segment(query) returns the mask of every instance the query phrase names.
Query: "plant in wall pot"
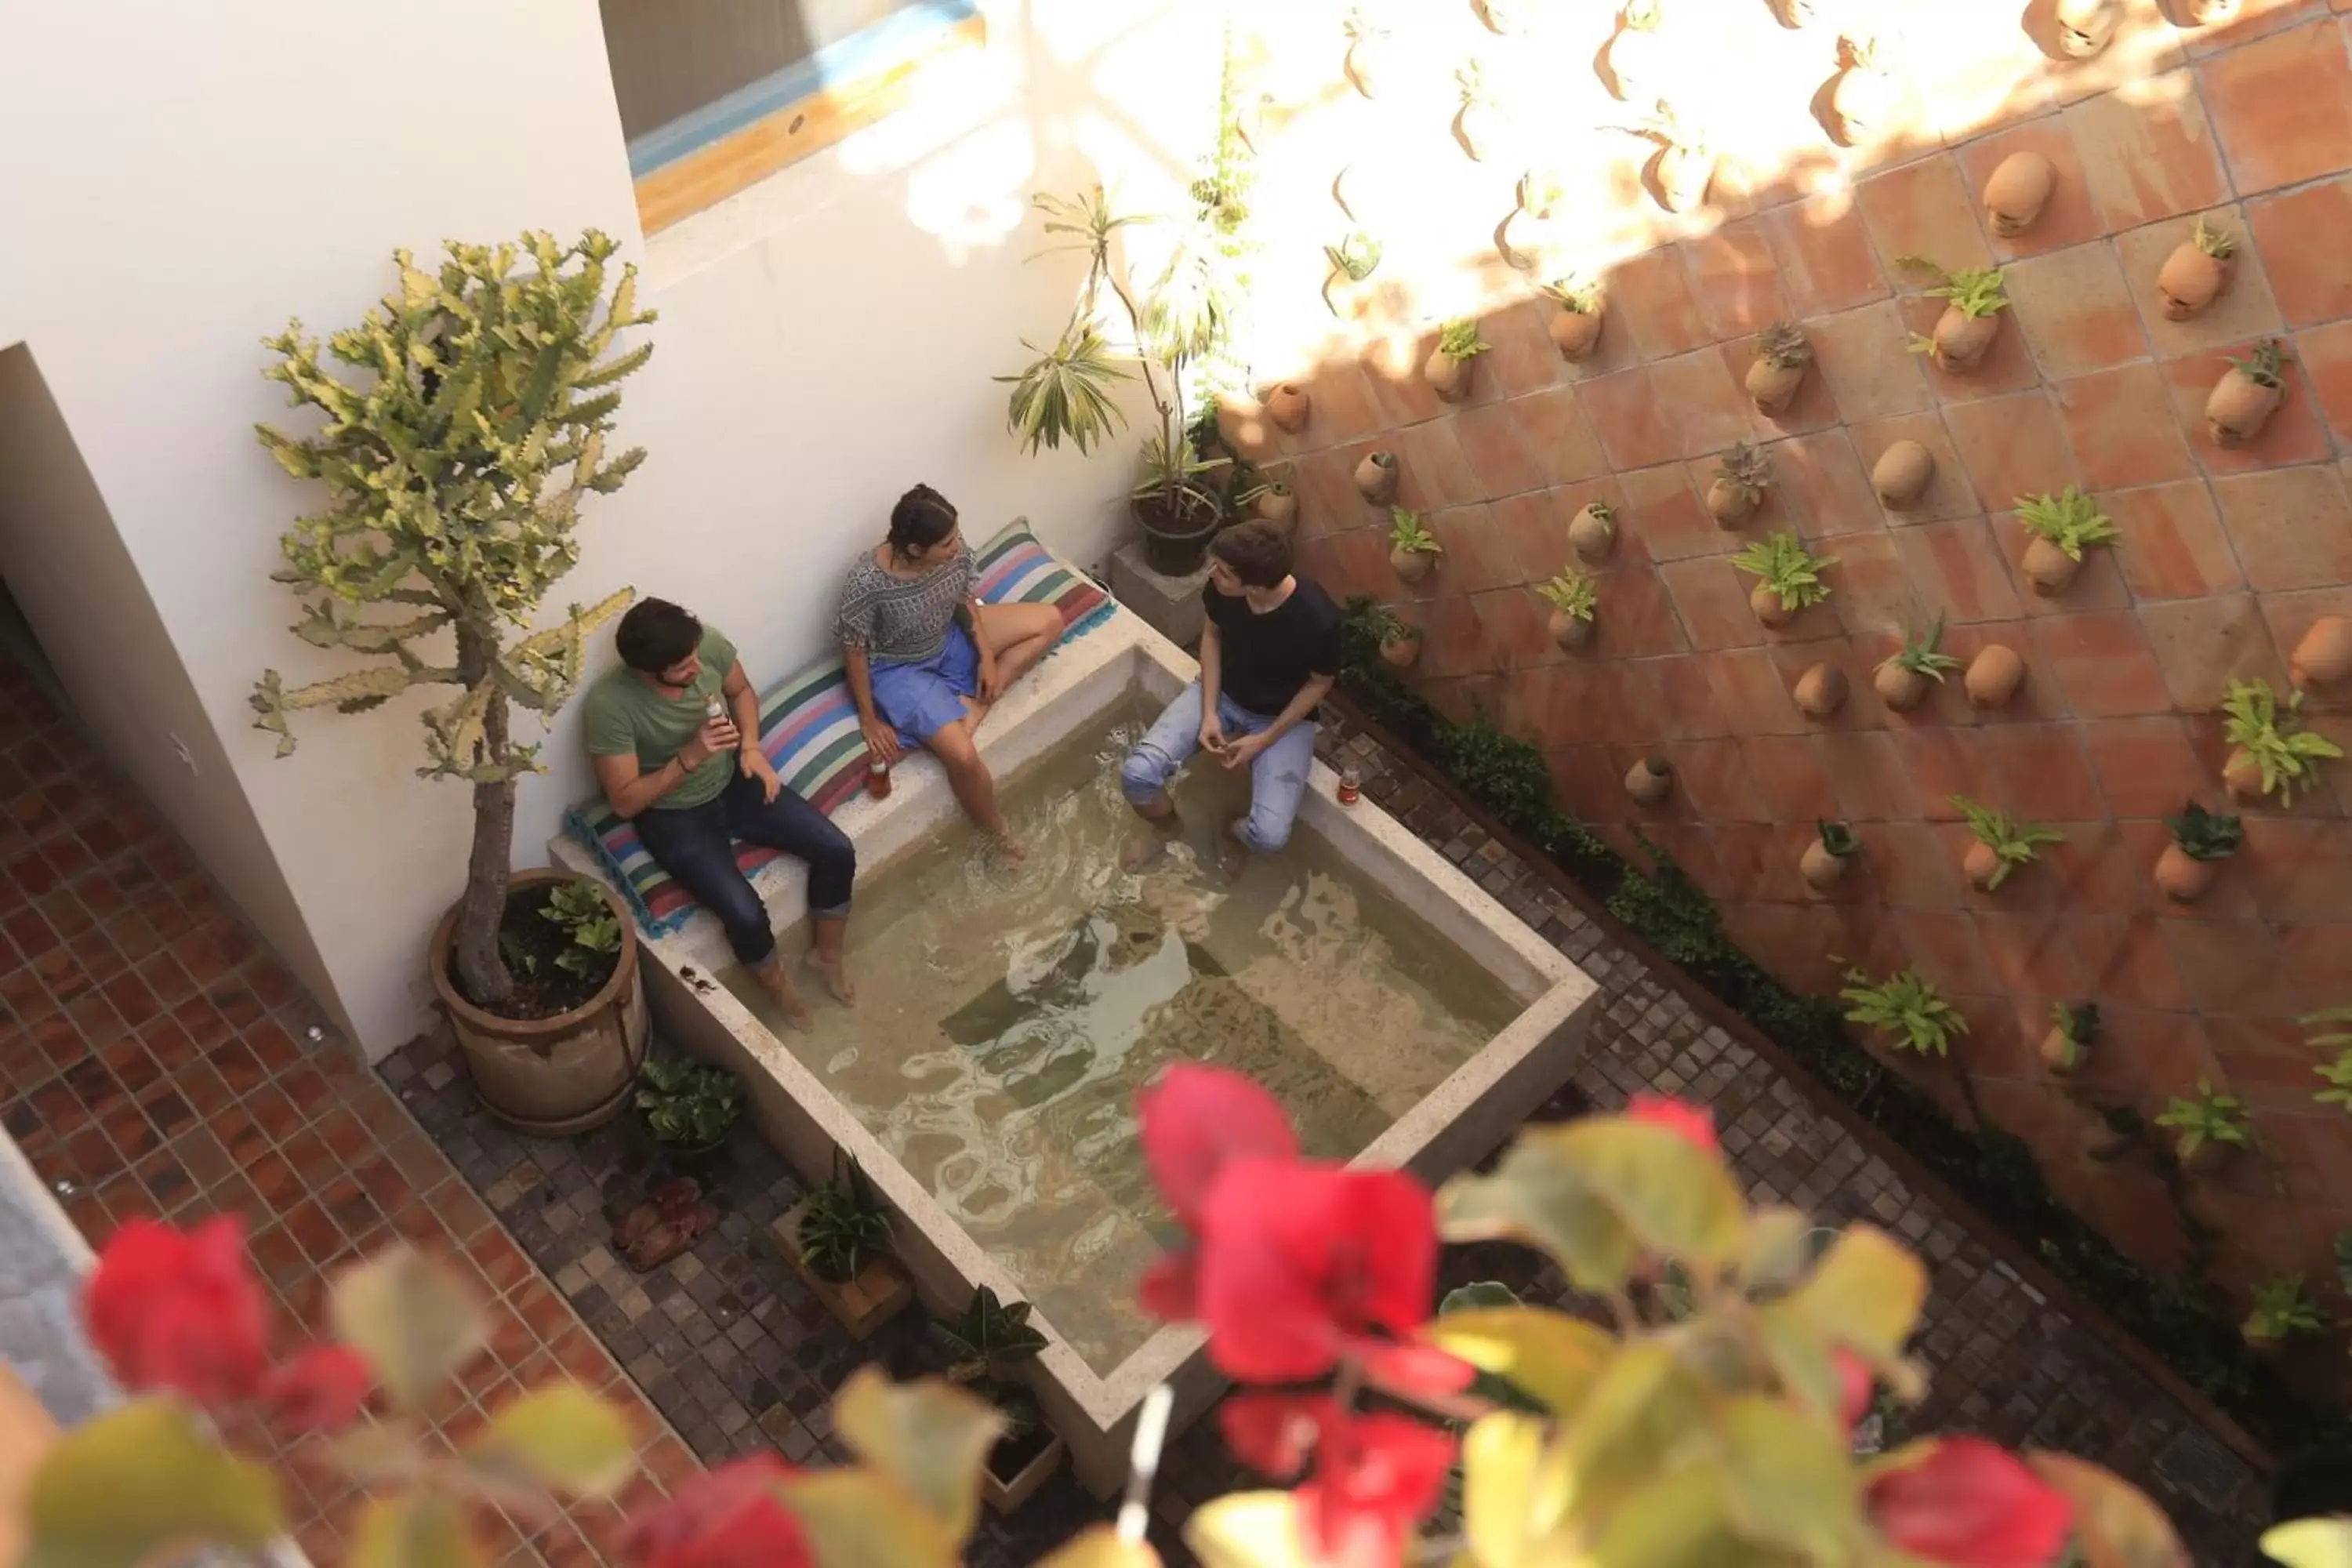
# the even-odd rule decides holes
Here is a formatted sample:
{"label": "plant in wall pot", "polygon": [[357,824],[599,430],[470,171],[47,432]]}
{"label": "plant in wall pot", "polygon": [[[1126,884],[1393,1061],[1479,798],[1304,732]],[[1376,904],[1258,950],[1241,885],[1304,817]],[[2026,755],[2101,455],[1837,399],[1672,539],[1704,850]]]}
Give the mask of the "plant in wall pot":
{"label": "plant in wall pot", "polygon": [[1324,247],[1329,268],[1323,288],[1324,301],[1334,315],[1347,320],[1360,316],[1371,303],[1371,291],[1364,286],[1378,271],[1384,252],[1381,243],[1362,231],[1351,231],[1338,244]]}
{"label": "plant in wall pot", "polygon": [[1591,643],[1595,627],[1598,585],[1596,578],[1580,571],[1568,571],[1538,586],[1537,593],[1551,605],[1547,629],[1553,642],[1564,650],[1577,650]]}
{"label": "plant in wall pot", "polygon": [[1927,297],[1944,300],[1947,305],[1928,336],[1911,338],[1912,352],[1926,353],[1937,367],[1950,373],[1972,369],[1983,360],[1999,332],[2000,314],[2008,306],[2003,276],[2000,268],[1948,272],[1929,258],[1912,257],[1898,258],[1897,265],[1928,272],[1939,281],[1923,291]]}
{"label": "plant in wall pot", "polygon": [[2050,1071],[2062,1077],[2072,1073],[2080,1064],[2082,1055],[2094,1042],[2101,1026],[2098,1005],[2090,1002],[2071,1005],[2062,1002],[2053,1005],[2052,1025],[2039,1044],[2039,1055]]}
{"label": "plant in wall pot", "polygon": [[[2332,1059],[2315,1066],[2314,1071],[2328,1087],[2314,1093],[2314,1101],[2352,1113],[2352,1005],[2322,1010],[2302,1016],[2298,1021],[2315,1031],[2305,1041],[2315,1050],[2336,1052]],[[2347,1232],[2337,1237],[2338,1257],[2352,1268],[2352,1232]]]}
{"label": "plant in wall pot", "polygon": [[1662,100],[1640,132],[1661,148],[1650,163],[1658,199],[1667,212],[1678,214],[1693,210],[1705,202],[1719,160],[1710,133],[1703,124],[1678,114],[1672,105]]}
{"label": "plant in wall pot", "polygon": [[1729,558],[1734,569],[1760,579],[1750,594],[1751,607],[1760,623],[1772,627],[1784,626],[1801,610],[1831,597],[1831,588],[1820,579],[1821,571],[1837,563],[1834,557],[1815,557],[1808,552],[1792,531],[1777,531]]}
{"label": "plant in wall pot", "polygon": [[1483,65],[1474,58],[1457,70],[1455,79],[1459,93],[1459,105],[1453,124],[1453,134],[1467,156],[1481,163],[1491,153],[1502,148],[1508,139],[1509,124],[1505,110],[1486,81]]}
{"label": "plant in wall pot", "polygon": [[1789,321],[1777,321],[1767,327],[1755,340],[1756,355],[1745,375],[1745,386],[1756,408],[1769,415],[1782,411],[1796,398],[1814,353],[1801,329]]}
{"label": "plant in wall pot", "polygon": [[1038,1356],[1048,1342],[1030,1322],[1031,1308],[1028,1302],[1002,1303],[991,1288],[982,1286],[960,1315],[934,1320],[934,1328],[955,1359],[945,1374],[950,1383],[973,1389],[1003,1416],[1002,1435],[991,1448],[982,1473],[982,1494],[991,1509],[1011,1515],[1034,1496],[1060,1466],[1066,1451],[1062,1439],[1045,1423],[1034,1395],[1023,1384],[1021,1369]]}
{"label": "plant in wall pot", "polygon": [[2163,818],[2172,837],[2154,868],[2154,880],[2169,900],[2182,904],[2193,903],[2208,890],[2215,876],[2217,863],[2235,854],[2242,840],[2242,821],[2234,815],[2210,813],[2193,799],[2187,802],[2181,814]]}
{"label": "plant in wall pot", "polygon": [[1839,38],[1840,69],[1831,88],[1829,101],[1829,127],[1836,142],[1851,147],[1889,131],[1904,95],[1900,84],[1881,66],[1879,42],[1874,37],[1848,35]]}
{"label": "plant in wall pot", "polygon": [[1827,820],[1817,823],[1817,835],[1801,854],[1799,868],[1802,879],[1813,889],[1826,891],[1842,881],[1851,862],[1860,855],[1862,847],[1849,823]]}
{"label": "plant in wall pot", "polygon": [[2233,747],[2222,771],[2226,786],[2239,798],[2251,801],[2275,795],[2282,808],[2291,805],[2295,792],[2312,787],[2319,762],[2343,758],[2344,751],[2326,735],[2303,728],[2299,716],[2305,693],[2291,690],[2283,705],[2266,679],[2243,680],[2232,678],[2224,698],[2224,737]]}
{"label": "plant in wall pot", "polygon": [[2228,357],[2229,366],[2210,393],[2204,411],[2210,436],[2218,447],[2234,448],[2257,437],[2285,397],[2284,356],[2276,338],[2259,339],[2245,359]]}
{"label": "plant in wall pot", "polygon": [[1873,983],[1866,972],[1857,967],[1847,970],[1847,984],[1839,994],[1849,1005],[1844,1016],[1848,1022],[1883,1031],[1897,1046],[1916,1054],[1948,1057],[1951,1038],[1969,1032],[1966,1020],[1938,991],[1914,970],[1899,970],[1883,982]]}
{"label": "plant in wall pot", "polygon": [[1899,650],[1876,666],[1873,687],[1889,709],[1897,712],[1914,710],[1927,699],[1931,682],[1941,685],[1949,671],[1962,668],[1962,661],[1939,650],[1945,618],[1938,616],[1924,637],[1907,637]]}
{"label": "plant in wall pot", "polygon": [[1287,537],[1296,523],[1297,501],[1292,487],[1286,479],[1272,475],[1259,474],[1238,490],[1236,500],[1250,519],[1265,523]]}
{"label": "plant in wall pot", "polygon": [[2220,1167],[2240,1151],[2253,1148],[2254,1141],[2250,1115],[2243,1100],[2216,1091],[2209,1079],[2200,1078],[2195,1097],[2173,1097],[2155,1121],[2174,1133],[2176,1152],[2185,1169],[2209,1173]]}
{"label": "plant in wall pot", "polygon": [[1571,521],[1569,530],[1570,544],[1578,556],[1591,564],[1604,562],[1612,553],[1616,539],[1615,509],[1604,499],[1596,499],[1581,509]]}
{"label": "plant in wall pot", "polygon": [[2281,1275],[2256,1283],[2252,1289],[2251,1310],[2240,1331],[2250,1344],[2273,1346],[2293,1336],[2324,1334],[2331,1328],[2330,1322],[2301,1275]]}
{"label": "plant in wall pot", "polygon": [[2189,237],[2173,249],[2160,268],[2156,281],[2167,319],[2184,321],[2200,314],[2225,291],[2232,279],[2239,242],[2232,233],[2211,225],[2200,216],[2196,220]]}
{"label": "plant in wall pot", "polygon": [[1475,321],[1461,320],[1446,322],[1441,330],[1439,342],[1423,366],[1424,379],[1434,394],[1445,401],[1458,401],[1468,394],[1476,358],[1491,351],[1492,346],[1482,338]]}
{"label": "plant in wall pot", "polygon": [[1964,857],[1963,870],[1973,887],[1987,892],[1997,891],[2015,869],[2036,859],[2038,847],[2064,842],[2064,835],[2048,826],[2021,822],[1959,795],[1953,795],[1948,800],[1961,814],[1977,841]]}
{"label": "plant in wall pot", "polygon": [[2114,524],[2077,486],[2069,486],[2062,494],[2017,498],[2018,521],[2032,536],[2021,558],[2021,566],[2035,594],[2053,597],[2071,585],[2081,568],[2087,546],[2114,544],[2121,537]]}
{"label": "plant in wall pot", "polygon": [[1561,307],[1549,324],[1549,334],[1564,359],[1580,363],[1595,351],[1604,325],[1604,297],[1598,282],[1570,277],[1543,286],[1543,292]]}
{"label": "plant in wall pot", "polygon": [[1401,671],[1411,668],[1416,663],[1422,650],[1423,634],[1417,626],[1384,606],[1375,606],[1366,613],[1363,622],[1375,639],[1380,658],[1390,668]]}
{"label": "plant in wall pot", "polygon": [[1751,443],[1740,442],[1723,453],[1705,495],[1706,508],[1721,528],[1737,529],[1751,520],[1761,506],[1772,479],[1771,460],[1768,453]]}
{"label": "plant in wall pot", "polygon": [[888,1251],[892,1232],[888,1217],[856,1161],[835,1152],[833,1174],[778,1220],[774,1235],[780,1247],[832,1314],[854,1338],[862,1341],[914,1299],[908,1277]]}
{"label": "plant in wall pot", "polygon": [[[296,634],[315,647],[374,658],[370,667],[289,690],[269,669],[250,700],[282,758],[296,749],[289,716],[317,707],[363,712],[418,687],[454,685],[457,694],[425,715],[425,777],[459,779],[472,789],[473,829],[464,896],[432,934],[430,976],[487,1109],[509,1124],[545,1136],[584,1131],[620,1110],[645,1052],[647,1019],[626,909],[608,892],[569,894],[565,910],[603,910],[602,919],[541,918],[571,877],[555,871],[510,872],[517,777],[539,770],[536,746],[511,738],[516,707],[546,721],[567,701],[582,670],[587,637],[628,604],[625,588],[545,629],[517,636],[579,554],[574,531],[584,497],[617,491],[645,454],[605,452],[624,380],[649,358],[651,343],[622,350],[622,335],[654,320],[636,307],[635,268],[610,266],[616,243],[593,230],[568,245],[542,233],[497,247],[455,244],[434,272],[395,251],[399,285],[360,326],[332,334],[323,352],[356,376],[339,375],[298,322],[267,342],[278,360],[264,374],[289,388],[289,403],[325,416],[308,436],[259,426],[259,440],[293,477],[324,482],[327,503],[283,535],[281,580],[308,603]],[[534,961],[520,975],[509,953]]]}
{"label": "plant in wall pot", "polygon": [[1392,510],[1391,565],[1393,572],[1405,584],[1418,584],[1435,569],[1444,548],[1424,526],[1420,513],[1397,506]]}
{"label": "plant in wall pot", "polygon": [[721,1068],[678,1058],[655,1058],[646,1062],[635,1099],[651,1136],[675,1160],[692,1162],[708,1156],[720,1148],[744,1111],[745,1087],[736,1075]]}

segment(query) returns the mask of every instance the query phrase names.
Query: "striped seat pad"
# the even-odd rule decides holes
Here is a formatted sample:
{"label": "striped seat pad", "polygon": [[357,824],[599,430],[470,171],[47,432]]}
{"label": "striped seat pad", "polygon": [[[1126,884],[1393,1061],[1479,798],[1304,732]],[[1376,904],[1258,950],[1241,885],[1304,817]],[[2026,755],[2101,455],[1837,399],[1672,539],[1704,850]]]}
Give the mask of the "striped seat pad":
{"label": "striped seat pad", "polygon": [[[867,757],[841,662],[836,657],[798,674],[763,693],[761,707],[761,748],[786,786],[830,815],[861,788]],[[980,549],[977,596],[982,603],[1053,604],[1062,614],[1065,644],[1106,620],[1117,608],[1099,584],[1055,558],[1040,544],[1024,521],[1016,521]],[[567,813],[566,830],[591,849],[622,889],[646,934],[656,937],[683,928],[699,906],[651,859],[631,826],[598,796]],[[739,843],[736,861],[747,876],[778,857],[774,850]]]}

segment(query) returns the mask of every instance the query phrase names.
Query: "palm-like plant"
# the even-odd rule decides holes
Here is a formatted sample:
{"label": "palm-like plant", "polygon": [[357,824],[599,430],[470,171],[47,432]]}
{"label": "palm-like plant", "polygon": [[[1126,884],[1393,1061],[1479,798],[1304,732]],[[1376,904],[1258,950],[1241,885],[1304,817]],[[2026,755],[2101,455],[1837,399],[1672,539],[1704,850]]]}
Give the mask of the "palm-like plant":
{"label": "palm-like plant", "polygon": [[1910,1051],[1947,1057],[1952,1037],[1970,1032],[1965,1019],[1932,984],[1913,970],[1897,971],[1883,982],[1873,983],[1867,973],[1856,967],[1846,972],[1847,985],[1839,994],[1849,1005],[1844,1016],[1849,1022],[1883,1030]]}
{"label": "palm-like plant", "polygon": [[2290,805],[2297,789],[2308,788],[2320,761],[2343,758],[2343,749],[2325,735],[2303,728],[2299,715],[2305,693],[2291,690],[2283,705],[2267,679],[2243,680],[2231,679],[2224,700],[2225,737],[2236,749],[2225,767],[2225,778],[2242,794],[2277,795],[2281,805]]}

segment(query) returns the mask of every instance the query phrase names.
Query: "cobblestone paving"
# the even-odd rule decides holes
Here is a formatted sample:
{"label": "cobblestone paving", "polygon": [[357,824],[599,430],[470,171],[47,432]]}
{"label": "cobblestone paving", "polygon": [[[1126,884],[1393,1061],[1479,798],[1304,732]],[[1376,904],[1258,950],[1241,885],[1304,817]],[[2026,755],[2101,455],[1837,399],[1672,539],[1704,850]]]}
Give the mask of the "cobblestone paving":
{"label": "cobblestone paving", "polygon": [[[1857,1145],[1794,1084],[1704,1016],[1415,775],[1392,767],[1368,739],[1326,728],[1324,752],[1356,762],[1372,795],[1591,973],[1602,988],[1589,1057],[1545,1115],[1613,1107],[1643,1088],[1684,1095],[1712,1104],[1733,1160],[1755,1199],[1801,1205],[1832,1224],[1866,1217],[1902,1237],[1931,1265],[1932,1290],[1916,1352],[1932,1370],[1931,1394],[1910,1419],[1913,1431],[1976,1429],[2011,1444],[2059,1447],[2105,1463],[2149,1489],[2173,1515],[2200,1563],[2249,1563],[2263,1488],[2252,1470],[2097,1335],[2054,1308],[1946,1213]],[[861,1345],[838,1329],[766,1238],[766,1228],[803,1191],[781,1160],[746,1131],[709,1175],[728,1217],[675,1263],[640,1277],[614,1257],[604,1207],[658,1173],[652,1153],[628,1122],[565,1143],[527,1140],[493,1126],[476,1107],[448,1041],[422,1040],[385,1063],[384,1079],[588,1325],[706,1463],[772,1447],[794,1460],[839,1456],[824,1416],[830,1392],[857,1364],[877,1361],[899,1377],[939,1369],[945,1361],[919,1313],[908,1313]],[[1028,1563],[1107,1510],[1064,1475],[1014,1520],[985,1522],[970,1558],[983,1568]],[[1155,1502],[1155,1534],[1174,1563],[1173,1531],[1194,1503],[1244,1483],[1207,1421],[1173,1445]],[[1498,1279],[1528,1298],[1577,1307],[1557,1274],[1517,1248],[1449,1248],[1444,1283]]]}

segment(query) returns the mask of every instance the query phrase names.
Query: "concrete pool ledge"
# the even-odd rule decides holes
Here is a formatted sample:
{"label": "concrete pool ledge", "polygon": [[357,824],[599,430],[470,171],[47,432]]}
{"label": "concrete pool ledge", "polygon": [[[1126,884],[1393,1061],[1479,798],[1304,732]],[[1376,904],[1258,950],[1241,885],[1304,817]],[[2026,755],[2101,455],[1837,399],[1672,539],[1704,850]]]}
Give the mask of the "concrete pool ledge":
{"label": "concrete pool ledge", "polygon": [[[1336,774],[1318,762],[1298,824],[1333,847],[1354,873],[1408,907],[1523,1005],[1507,1026],[1390,1125],[1353,1163],[1409,1169],[1433,1184],[1488,1154],[1570,1077],[1582,1053],[1595,983],[1473,881],[1370,800],[1339,805]],[[644,943],[646,984],[663,1035],[677,1048],[735,1070],[746,1079],[761,1130],[806,1180],[824,1180],[838,1152],[856,1159],[894,1214],[895,1246],[929,1310],[957,1311],[983,1284],[1009,1301],[1033,1293],[982,1249],[845,1106],[714,976],[734,962],[715,920],[699,913],[680,931]],[[1133,616],[1123,612],[1055,653],[998,704],[979,736],[982,752],[1003,781],[1118,710],[1131,691],[1162,704],[1196,676],[1194,661]],[[1224,1385],[1206,1362],[1198,1328],[1162,1328],[1107,1374],[1089,1366],[1039,1309],[1032,1316],[1048,1344],[1028,1371],[1046,1417],[1066,1440],[1078,1479],[1106,1497],[1124,1481],[1128,1441],[1143,1395],[1163,1380],[1174,1385],[1179,1426],[1211,1405]],[[861,879],[877,874],[955,821],[959,810],[935,762],[919,754],[897,766],[890,797],[853,799],[834,818],[858,846]],[[803,946],[804,869],[788,859],[762,868],[754,879],[790,952]],[[551,847],[556,863],[584,875],[602,875],[589,851],[566,837]],[[864,986],[887,985],[887,975],[862,974]],[[1132,1289],[1134,1281],[1116,1280],[1106,1290]]]}

